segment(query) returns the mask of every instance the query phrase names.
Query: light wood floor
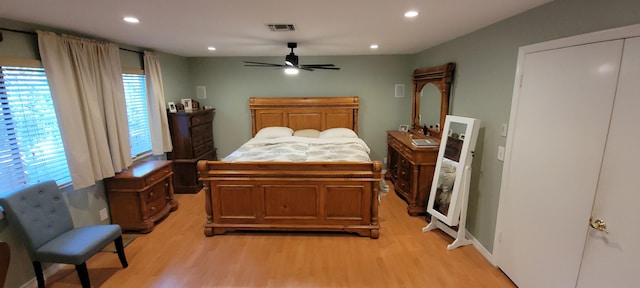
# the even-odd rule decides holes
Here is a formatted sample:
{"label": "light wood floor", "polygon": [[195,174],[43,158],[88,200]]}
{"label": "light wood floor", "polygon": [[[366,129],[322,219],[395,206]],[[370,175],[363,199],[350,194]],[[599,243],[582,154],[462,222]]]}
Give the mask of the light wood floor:
{"label": "light wood floor", "polygon": [[[124,269],[120,266],[116,253],[100,252],[87,263],[93,287],[373,287],[516,287],[499,269],[494,267],[471,245],[449,251],[445,248],[453,239],[438,230],[424,233],[420,229],[427,224],[423,217],[411,217],[406,212],[406,204],[392,191],[382,200],[379,216],[381,227],[380,238],[376,240],[349,234],[305,233],[233,233],[211,237],[204,237],[202,226],[205,217],[203,192],[193,195],[176,195],[180,207],[156,226],[155,230],[148,234],[141,234],[125,248],[130,267]],[[47,280],[47,287],[57,288],[68,287],[81,287],[73,266],[66,266]]]}

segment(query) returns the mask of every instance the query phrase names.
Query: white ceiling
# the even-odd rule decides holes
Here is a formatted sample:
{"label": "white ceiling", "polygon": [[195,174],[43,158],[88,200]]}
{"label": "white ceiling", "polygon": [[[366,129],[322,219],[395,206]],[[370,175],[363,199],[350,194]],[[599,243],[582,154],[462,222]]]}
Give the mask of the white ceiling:
{"label": "white ceiling", "polygon": [[[296,0],[88,0],[1,0],[0,17],[70,31],[111,41],[160,51],[187,57],[196,56],[279,56],[288,54],[287,42],[298,42],[297,55],[357,55],[412,54],[450,40],[551,1],[545,0]],[[293,32],[271,32],[265,24],[293,24],[297,29]],[[419,11],[421,15],[412,19],[405,18],[402,14],[411,9]],[[129,24],[122,21],[124,16],[134,16],[140,19],[139,24]],[[373,51],[368,47],[375,42],[380,48]],[[207,51],[208,46],[215,46],[217,51]]]}

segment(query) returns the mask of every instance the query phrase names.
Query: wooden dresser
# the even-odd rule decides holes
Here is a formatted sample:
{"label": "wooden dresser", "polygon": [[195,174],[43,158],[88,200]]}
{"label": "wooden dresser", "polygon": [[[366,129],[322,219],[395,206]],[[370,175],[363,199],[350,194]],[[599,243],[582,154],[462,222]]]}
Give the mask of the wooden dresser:
{"label": "wooden dresser", "polygon": [[167,153],[167,159],[174,161],[174,187],[175,193],[196,193],[203,187],[198,180],[197,161],[202,160],[216,160],[216,150],[214,146],[214,140],[212,128],[215,109],[209,109],[205,110],[195,110],[191,112],[180,111],[176,113],[169,113],[168,116],[169,125],[174,151]]}
{"label": "wooden dresser", "polygon": [[[385,177],[393,182],[395,192],[408,203],[408,210],[409,215],[416,216],[425,214],[427,202],[431,188],[439,147],[427,148],[419,148],[411,144],[410,132],[392,131],[387,131],[388,136],[387,139],[388,145],[387,170]],[[412,137],[428,138],[429,137],[413,135]]]}
{"label": "wooden dresser", "polygon": [[173,199],[173,191],[172,180],[173,170],[171,161],[148,161],[134,165],[110,178],[104,180],[113,224],[119,224],[123,230],[136,230],[142,233],[152,232],[156,222],[167,216],[170,212],[178,209],[178,202]]}

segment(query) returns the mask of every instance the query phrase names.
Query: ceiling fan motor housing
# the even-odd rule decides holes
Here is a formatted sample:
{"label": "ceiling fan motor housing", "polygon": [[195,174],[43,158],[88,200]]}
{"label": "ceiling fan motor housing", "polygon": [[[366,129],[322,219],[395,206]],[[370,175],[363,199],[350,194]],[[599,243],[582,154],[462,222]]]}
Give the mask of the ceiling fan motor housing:
{"label": "ceiling fan motor housing", "polygon": [[290,66],[297,66],[298,64],[298,56],[291,52],[291,53],[287,55],[285,59],[285,63]]}

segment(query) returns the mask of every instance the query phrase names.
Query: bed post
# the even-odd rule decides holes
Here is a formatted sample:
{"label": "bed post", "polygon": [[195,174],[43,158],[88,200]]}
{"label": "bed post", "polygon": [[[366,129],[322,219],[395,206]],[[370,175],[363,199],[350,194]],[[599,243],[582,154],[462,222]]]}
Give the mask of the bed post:
{"label": "bed post", "polygon": [[[207,180],[202,180],[204,185],[203,189],[205,194],[205,199],[206,197],[205,203],[206,223],[213,223],[213,218],[212,203],[210,182]],[[206,176],[208,169],[207,160],[200,160],[197,164],[198,169],[200,177]],[[214,234],[213,228],[209,227],[205,227],[204,232],[205,236],[213,236]]]}

